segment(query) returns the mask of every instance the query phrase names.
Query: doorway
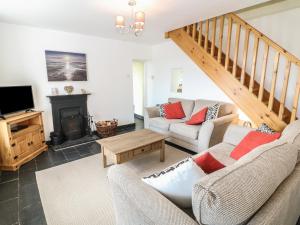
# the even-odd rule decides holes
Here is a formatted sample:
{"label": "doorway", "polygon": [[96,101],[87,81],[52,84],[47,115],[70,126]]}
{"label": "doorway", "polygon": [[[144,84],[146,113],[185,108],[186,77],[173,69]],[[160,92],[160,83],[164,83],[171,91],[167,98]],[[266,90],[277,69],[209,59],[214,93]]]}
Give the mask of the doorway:
{"label": "doorway", "polygon": [[143,119],[144,114],[145,88],[145,65],[144,61],[138,60],[133,60],[132,64],[133,90],[134,115],[137,118]]}

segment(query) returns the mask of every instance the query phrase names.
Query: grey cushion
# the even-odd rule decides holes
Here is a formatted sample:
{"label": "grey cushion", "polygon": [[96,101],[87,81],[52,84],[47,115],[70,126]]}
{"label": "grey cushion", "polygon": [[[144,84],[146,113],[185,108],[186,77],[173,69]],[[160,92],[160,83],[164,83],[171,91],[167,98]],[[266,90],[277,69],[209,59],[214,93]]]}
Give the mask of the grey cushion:
{"label": "grey cushion", "polygon": [[230,125],[227,129],[224,135],[223,142],[233,145],[238,145],[243,138],[251,131],[253,131],[256,129],[241,126],[235,125]]}
{"label": "grey cushion", "polygon": [[290,124],[284,129],[280,138],[280,140],[285,140],[290,143],[294,144],[298,146],[298,163],[300,160],[300,120],[296,120]]}
{"label": "grey cushion", "polygon": [[170,124],[177,123],[181,123],[185,121],[182,119],[167,119],[160,117],[156,117],[154,118],[150,118],[149,121],[149,125],[150,129],[152,127],[160,129],[163,131],[168,131],[170,127]]}
{"label": "grey cushion", "polygon": [[297,150],[295,146],[281,141],[277,141],[263,145],[257,148],[241,158],[235,163],[220,170],[203,177],[194,187],[193,196],[193,211],[195,216],[200,224],[213,225],[244,224],[272,195],[284,179],[290,175],[294,168],[296,163]]}
{"label": "grey cushion", "polygon": [[197,139],[198,138],[199,130],[201,126],[202,125],[188,125],[184,123],[177,123],[175,124],[171,124],[170,127],[170,131],[177,134],[193,139]]}
{"label": "grey cushion", "polygon": [[204,108],[207,107],[212,106],[218,103],[220,104],[219,112],[218,114],[218,118],[223,116],[231,114],[236,112],[236,109],[235,105],[228,103],[226,103],[218,101],[208,100],[198,99],[196,100],[195,101],[195,105],[193,110],[192,115],[198,112]]}
{"label": "grey cushion", "polygon": [[182,105],[184,112],[186,116],[186,119],[189,119],[192,113],[194,106],[194,102],[196,101],[192,100],[177,98],[169,98],[168,101],[169,102],[171,103],[178,102],[180,101]]}

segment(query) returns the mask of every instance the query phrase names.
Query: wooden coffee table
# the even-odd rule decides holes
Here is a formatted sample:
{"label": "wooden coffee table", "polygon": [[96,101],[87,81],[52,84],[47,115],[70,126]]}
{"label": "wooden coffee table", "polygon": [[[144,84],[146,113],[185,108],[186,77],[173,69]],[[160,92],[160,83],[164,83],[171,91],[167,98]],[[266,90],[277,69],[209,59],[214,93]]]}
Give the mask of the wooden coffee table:
{"label": "wooden coffee table", "polygon": [[146,129],[142,129],[144,130],[140,130],[124,134],[102,139],[97,141],[101,145],[101,149],[103,157],[103,164],[104,168],[107,167],[107,158],[110,158],[114,164],[120,164],[124,162],[128,161],[145,154],[156,151],[160,151],[160,161],[164,163],[165,157],[165,136],[156,132]]}

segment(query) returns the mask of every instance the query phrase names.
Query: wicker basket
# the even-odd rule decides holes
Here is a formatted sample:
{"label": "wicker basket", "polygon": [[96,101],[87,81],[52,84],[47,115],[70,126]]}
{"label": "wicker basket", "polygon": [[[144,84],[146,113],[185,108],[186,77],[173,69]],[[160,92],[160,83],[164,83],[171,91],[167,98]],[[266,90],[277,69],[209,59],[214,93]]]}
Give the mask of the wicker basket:
{"label": "wicker basket", "polygon": [[118,125],[118,120],[116,119],[112,119],[114,120],[100,121],[96,122],[95,124],[97,129],[97,133],[103,138],[112,136],[116,134],[116,129]]}

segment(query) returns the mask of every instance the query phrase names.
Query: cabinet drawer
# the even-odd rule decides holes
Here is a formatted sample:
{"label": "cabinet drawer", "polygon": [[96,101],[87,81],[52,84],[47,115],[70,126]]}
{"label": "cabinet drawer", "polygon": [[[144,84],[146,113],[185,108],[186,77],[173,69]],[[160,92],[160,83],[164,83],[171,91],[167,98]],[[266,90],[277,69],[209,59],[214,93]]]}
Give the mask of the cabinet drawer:
{"label": "cabinet drawer", "polygon": [[145,147],[138,148],[134,150],[133,151],[134,156],[137,155],[139,155],[140,154],[151,150],[151,145],[146,145],[148,146],[143,146]]}
{"label": "cabinet drawer", "polygon": [[163,148],[162,147],[162,141],[158,141],[160,142],[156,142],[152,144],[152,149],[155,150]]}

